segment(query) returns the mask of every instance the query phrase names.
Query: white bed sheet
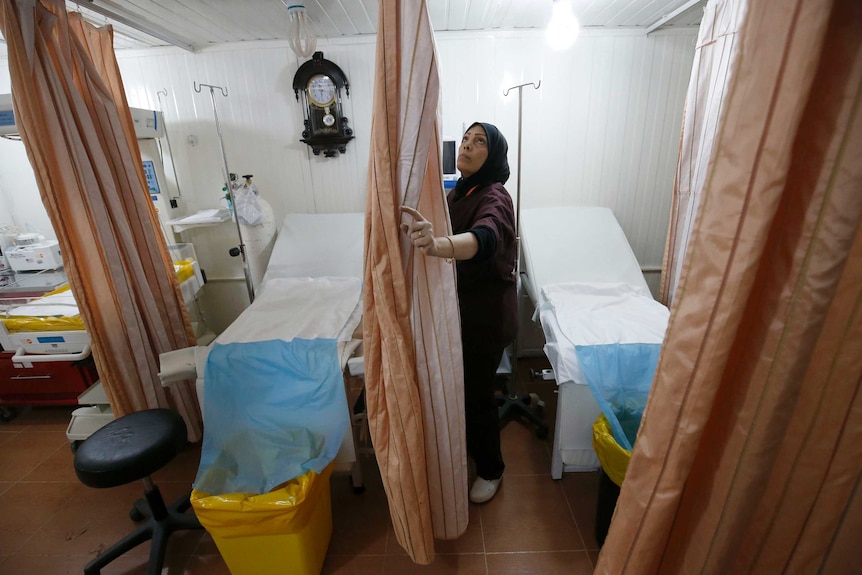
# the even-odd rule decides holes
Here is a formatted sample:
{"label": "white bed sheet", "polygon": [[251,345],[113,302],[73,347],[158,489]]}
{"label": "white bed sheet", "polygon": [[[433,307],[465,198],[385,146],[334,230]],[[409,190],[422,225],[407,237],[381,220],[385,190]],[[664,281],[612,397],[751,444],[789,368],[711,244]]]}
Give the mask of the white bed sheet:
{"label": "white bed sheet", "polygon": [[340,342],[349,341],[361,318],[360,308],[361,282],[360,278],[344,277],[326,277],[322,278],[271,278],[266,290],[226,329],[216,339],[217,344],[242,343],[277,339],[290,341],[296,338],[309,339],[334,339]]}
{"label": "white bed sheet", "polygon": [[628,284],[570,283],[542,287],[541,294],[546,301],[539,313],[541,324],[546,336],[545,352],[554,368],[557,384],[571,382],[587,385],[586,380],[575,353],[575,347],[608,344],[660,344],[663,340],[669,315],[668,309],[650,297],[644,295]]}

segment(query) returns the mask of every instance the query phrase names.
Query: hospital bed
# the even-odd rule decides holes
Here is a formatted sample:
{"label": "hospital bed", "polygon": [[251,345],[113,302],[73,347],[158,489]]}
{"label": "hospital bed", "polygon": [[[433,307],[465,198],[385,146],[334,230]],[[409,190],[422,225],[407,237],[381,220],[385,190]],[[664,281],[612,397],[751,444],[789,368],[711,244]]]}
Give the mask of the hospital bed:
{"label": "hospital bed", "polygon": [[[361,320],[361,286],[363,269],[364,213],[337,214],[288,214],[279,230],[269,261],[254,302],[215,339],[214,344],[249,343],[277,340],[312,339],[320,338],[337,340],[339,369],[348,376],[347,362],[361,346],[361,335],[356,333]],[[204,411],[208,362],[213,345],[173,351],[161,356],[160,376],[163,385],[194,378],[202,411]],[[351,471],[354,488],[361,489],[362,482],[356,455],[357,451],[352,425],[348,424],[335,461],[335,470]],[[343,416],[349,421],[353,421],[348,410]],[[289,386],[290,380],[286,377],[284,383]]]}
{"label": "hospital bed", "polygon": [[551,375],[558,385],[558,396],[551,471],[553,479],[560,479],[563,472],[595,470],[600,465],[592,446],[592,426],[601,411],[578,360],[577,346],[624,343],[661,344],[667,322],[668,310],[653,299],[637,261],[624,233],[609,208],[570,206],[564,207],[526,209],[521,212],[522,283],[536,309],[533,319],[539,322],[545,337],[544,351],[551,365]]}

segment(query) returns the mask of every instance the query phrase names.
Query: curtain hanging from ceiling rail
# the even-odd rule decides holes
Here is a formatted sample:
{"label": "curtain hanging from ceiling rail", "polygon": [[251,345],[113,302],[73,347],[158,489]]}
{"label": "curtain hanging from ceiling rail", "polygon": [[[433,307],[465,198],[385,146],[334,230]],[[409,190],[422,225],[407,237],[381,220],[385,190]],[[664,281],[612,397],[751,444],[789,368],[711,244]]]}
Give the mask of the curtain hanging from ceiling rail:
{"label": "curtain hanging from ceiling rail", "polygon": [[718,7],[711,5],[704,15],[700,27],[686,100],[676,174],[674,184],[670,220],[661,278],[660,301],[670,307],[680,277],[685,252],[695,224],[708,168],[731,75],[731,63],[740,45],[737,36],[742,21],[744,4],[739,2],[727,2]]}
{"label": "curtain hanging from ceiling rail", "polygon": [[460,324],[453,263],[440,258],[423,257],[400,231],[400,205],[417,208],[431,221],[438,234],[452,233],[442,182],[439,101],[440,90],[434,37],[425,4],[401,0],[385,0],[380,3],[377,43],[376,74],[366,217],[364,311],[363,318],[366,392],[371,435],[388,498],[396,539],[416,563],[426,564],[434,560],[434,538],[451,539],[462,535],[468,522],[467,477]]}
{"label": "curtain hanging from ceiling rail", "polygon": [[709,42],[710,20],[742,14],[723,105],[706,171],[698,217],[691,233],[652,390],[596,574],[679,574],[856,573],[862,563],[862,318],[862,34],[862,4],[856,0],[797,0],[782,2],[709,1],[699,45]]}
{"label": "curtain hanging from ceiling rail", "polygon": [[112,27],[95,28],[76,13],[67,14],[62,0],[1,0],[0,29],[6,39],[16,119],[34,171],[42,199],[59,242],[67,276],[89,335],[98,372],[116,416],[147,408],[173,407],[186,419],[190,441],[201,438],[200,414],[192,382],[165,389],[159,384],[159,353],[194,345],[193,331],[147,189],[134,128],[113,49]]}

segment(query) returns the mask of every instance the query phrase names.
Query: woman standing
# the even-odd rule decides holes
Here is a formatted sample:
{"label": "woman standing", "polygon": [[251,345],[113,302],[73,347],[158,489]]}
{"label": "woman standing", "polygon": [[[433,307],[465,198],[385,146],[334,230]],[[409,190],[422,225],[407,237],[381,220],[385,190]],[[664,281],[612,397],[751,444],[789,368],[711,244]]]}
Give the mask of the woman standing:
{"label": "woman standing", "polygon": [[405,229],[415,246],[427,256],[457,259],[457,287],[459,299],[463,351],[467,450],[476,463],[477,477],[470,490],[470,500],[475,503],[487,502],[496,494],[505,467],[500,446],[500,428],[495,391],[496,372],[505,349],[513,340],[517,331],[517,296],[515,272],[516,244],[515,216],[511,197],[504,187],[510,173],[507,158],[508,145],[505,138],[493,124],[475,122],[465,133],[460,145],[456,164],[462,176],[447,198],[454,235],[435,237],[431,224],[415,209],[401,207],[415,219]]}

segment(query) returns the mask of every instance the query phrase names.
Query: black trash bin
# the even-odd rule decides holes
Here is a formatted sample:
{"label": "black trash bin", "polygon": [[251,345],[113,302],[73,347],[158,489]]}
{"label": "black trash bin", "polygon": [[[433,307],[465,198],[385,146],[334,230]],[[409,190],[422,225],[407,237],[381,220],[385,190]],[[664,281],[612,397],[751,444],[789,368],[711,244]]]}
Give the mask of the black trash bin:
{"label": "black trash bin", "polygon": [[616,485],[604,471],[600,469],[600,476],[598,489],[597,504],[595,522],[595,536],[600,548],[604,543],[620,492],[620,487]]}
{"label": "black trash bin", "polygon": [[595,523],[595,536],[599,546],[602,546],[606,538],[620,492],[620,487],[624,478],[631,456],[631,452],[621,447],[615,440],[606,416],[602,414],[593,425],[593,446],[601,465],[597,499]]}

